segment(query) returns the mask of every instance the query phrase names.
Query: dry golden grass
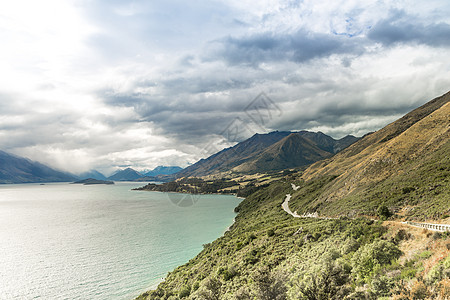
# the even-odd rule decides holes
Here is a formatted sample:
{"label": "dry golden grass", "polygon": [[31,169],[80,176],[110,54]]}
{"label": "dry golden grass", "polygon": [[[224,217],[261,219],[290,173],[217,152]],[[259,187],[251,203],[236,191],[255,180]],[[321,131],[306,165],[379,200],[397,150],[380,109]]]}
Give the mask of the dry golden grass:
{"label": "dry golden grass", "polygon": [[403,224],[399,222],[391,221],[386,221],[382,224],[387,227],[388,231],[387,236],[392,239],[401,229],[412,235],[410,239],[400,242],[399,247],[404,254],[400,257],[399,262],[403,264],[406,260],[410,260],[419,255],[425,251],[431,251],[431,256],[423,260],[423,266],[424,268],[423,275],[427,274],[438,262],[443,260],[450,254],[450,250],[447,248],[447,244],[450,244],[450,239],[433,239],[434,232],[424,229]]}

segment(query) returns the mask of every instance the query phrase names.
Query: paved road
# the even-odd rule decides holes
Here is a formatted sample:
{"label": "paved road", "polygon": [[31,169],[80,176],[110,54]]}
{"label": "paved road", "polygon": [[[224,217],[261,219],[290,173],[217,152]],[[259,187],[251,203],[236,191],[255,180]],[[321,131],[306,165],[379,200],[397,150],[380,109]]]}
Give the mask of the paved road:
{"label": "paved road", "polygon": [[[428,230],[441,232],[450,231],[450,225],[442,224],[425,223],[413,222],[408,221],[406,222],[402,222],[402,224],[405,224],[416,227],[424,228]],[[336,219],[338,218],[320,217],[318,216],[317,212],[313,213],[310,213],[302,215],[298,215],[297,212],[292,212],[290,208],[289,207],[289,202],[291,198],[291,194],[286,194],[286,196],[285,200],[281,205],[284,211],[285,211],[289,214],[295,218],[308,218],[331,219]],[[291,183],[291,185],[294,191],[298,190],[299,186],[295,186],[295,184]]]}

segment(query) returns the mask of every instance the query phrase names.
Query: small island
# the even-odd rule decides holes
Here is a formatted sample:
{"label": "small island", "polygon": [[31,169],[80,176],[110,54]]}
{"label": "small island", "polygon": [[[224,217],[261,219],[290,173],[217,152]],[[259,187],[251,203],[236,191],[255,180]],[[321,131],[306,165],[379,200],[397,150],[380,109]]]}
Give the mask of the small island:
{"label": "small island", "polygon": [[114,181],[109,181],[101,180],[90,178],[82,180],[78,181],[72,183],[75,184],[80,184],[87,185],[102,184],[110,185],[114,184]]}

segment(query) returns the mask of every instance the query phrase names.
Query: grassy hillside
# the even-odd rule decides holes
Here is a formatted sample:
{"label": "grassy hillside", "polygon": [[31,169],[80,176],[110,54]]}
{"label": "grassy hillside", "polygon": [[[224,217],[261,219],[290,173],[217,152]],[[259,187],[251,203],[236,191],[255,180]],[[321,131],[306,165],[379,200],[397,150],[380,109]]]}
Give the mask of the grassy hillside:
{"label": "grassy hillside", "polygon": [[[280,208],[286,193],[291,192],[290,179],[286,178],[250,196],[236,208],[239,213],[233,226],[225,235],[210,244],[204,245],[204,249],[198,256],[171,272],[155,291],[146,292],[137,299],[375,299],[385,296],[394,296],[398,299],[410,299],[401,296],[442,295],[450,296],[450,259],[448,258],[450,243],[447,235],[424,235],[419,231],[412,234],[399,227],[384,227],[381,223],[362,218],[353,220],[344,219],[326,220],[292,218]],[[420,238],[421,243],[428,242],[429,247],[412,247],[410,242]],[[315,190],[331,179],[326,177],[323,181],[309,184],[309,188]]]}

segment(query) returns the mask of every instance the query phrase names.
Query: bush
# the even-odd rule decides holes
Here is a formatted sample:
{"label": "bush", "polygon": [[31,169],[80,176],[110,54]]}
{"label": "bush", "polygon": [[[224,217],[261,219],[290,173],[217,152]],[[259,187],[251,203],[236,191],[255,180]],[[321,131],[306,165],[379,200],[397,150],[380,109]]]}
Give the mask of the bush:
{"label": "bush", "polygon": [[415,282],[411,288],[410,293],[411,298],[419,300],[420,299],[424,299],[428,297],[429,293],[429,292],[426,286],[423,282],[418,281],[416,282]]}
{"label": "bush", "polygon": [[372,289],[375,295],[379,297],[387,297],[390,295],[390,291],[394,286],[395,285],[394,281],[390,278],[386,276],[378,276],[380,277],[375,277],[372,281],[371,286],[372,284]]}
{"label": "bush", "polygon": [[179,292],[179,298],[184,298],[189,296],[191,291],[191,288],[188,286],[184,286]]}
{"label": "bush", "polygon": [[392,216],[392,214],[388,207],[385,205],[380,205],[377,210],[377,215],[381,218],[379,219],[385,220]]}
{"label": "bush", "polygon": [[222,276],[225,281],[227,281],[231,279],[237,275],[238,274],[236,270],[232,265],[231,267],[229,267],[223,271]]}
{"label": "bush", "polygon": [[357,251],[355,253],[352,259],[353,272],[355,273],[358,279],[366,282],[375,272],[380,267],[391,263],[391,261],[399,258],[402,252],[400,250],[396,245],[390,242],[382,240],[375,240],[373,243],[367,244],[362,247]]}
{"label": "bush", "polygon": [[322,271],[318,274],[313,274],[306,280],[300,283],[299,288],[299,299],[315,300],[320,299],[320,300],[331,299],[342,299],[350,293],[351,289],[345,286],[348,281],[349,274],[345,268],[331,260],[327,260]]}
{"label": "bush", "polygon": [[405,194],[409,193],[415,190],[415,188],[413,187],[406,187],[402,188],[402,193]]}
{"label": "bush", "polygon": [[258,262],[260,255],[258,249],[253,249],[247,253],[244,259],[244,261],[246,264],[250,264],[252,265]]}
{"label": "bush", "polygon": [[417,272],[417,270],[413,267],[406,267],[401,270],[401,278],[405,279],[409,279],[414,278]]}
{"label": "bush", "polygon": [[283,300],[287,299],[287,288],[285,284],[285,278],[279,274],[271,273],[268,267],[263,267],[257,271],[253,276],[254,283],[255,281],[258,298],[256,299],[267,300]]}
{"label": "bush", "polygon": [[208,278],[204,284],[204,288],[199,294],[200,299],[215,300],[219,300],[222,294],[222,283],[216,278]]}
{"label": "bush", "polygon": [[269,229],[267,232],[267,236],[270,237],[274,236],[275,234],[274,230],[273,229]]}
{"label": "bush", "polygon": [[241,287],[236,291],[234,295],[234,299],[239,300],[247,300],[252,299],[250,292],[247,287]]}
{"label": "bush", "polygon": [[411,238],[411,234],[406,232],[404,229],[400,229],[396,234],[393,239],[393,242],[397,244],[401,241],[405,240],[409,240]]}
{"label": "bush", "polygon": [[432,237],[434,241],[435,240],[440,239],[442,238],[442,234],[439,232],[435,232]]}

